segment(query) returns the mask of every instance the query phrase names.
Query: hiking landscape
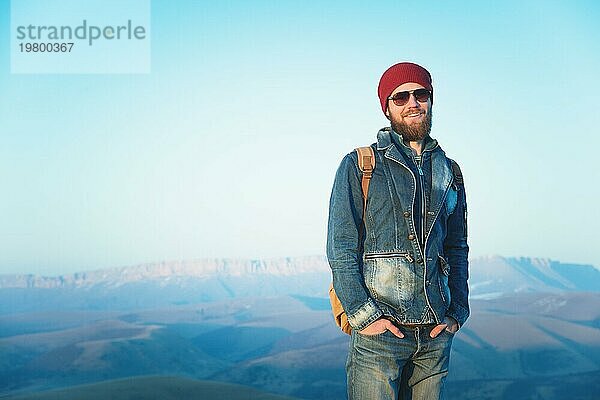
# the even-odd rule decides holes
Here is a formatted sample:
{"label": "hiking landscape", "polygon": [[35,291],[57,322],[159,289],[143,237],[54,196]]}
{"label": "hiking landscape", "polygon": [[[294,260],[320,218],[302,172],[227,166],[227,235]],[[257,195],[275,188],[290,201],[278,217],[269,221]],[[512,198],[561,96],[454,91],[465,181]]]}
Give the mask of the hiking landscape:
{"label": "hiking landscape", "polygon": [[[191,398],[268,399],[345,399],[344,365],[349,337],[338,330],[330,314],[326,292],[331,274],[323,256],[260,260],[222,259],[156,263],[52,277],[29,275],[0,275],[0,398],[15,399],[133,398],[127,395],[150,393],[163,399]],[[577,265],[542,259],[489,256],[470,260],[471,318],[455,337],[448,386],[449,399],[592,399],[600,389],[600,271],[592,265]]]}

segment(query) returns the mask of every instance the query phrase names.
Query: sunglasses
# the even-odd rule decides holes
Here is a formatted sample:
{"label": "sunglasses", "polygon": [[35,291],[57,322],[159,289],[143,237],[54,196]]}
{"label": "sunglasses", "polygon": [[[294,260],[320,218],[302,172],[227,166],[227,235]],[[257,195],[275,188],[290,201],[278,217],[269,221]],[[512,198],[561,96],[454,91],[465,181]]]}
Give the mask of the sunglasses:
{"label": "sunglasses", "polygon": [[388,100],[392,100],[396,106],[403,106],[407,103],[409,99],[411,94],[414,94],[415,99],[420,103],[424,103],[428,101],[431,97],[431,93],[428,89],[420,88],[410,91],[403,91],[395,93],[393,96],[388,97]]}

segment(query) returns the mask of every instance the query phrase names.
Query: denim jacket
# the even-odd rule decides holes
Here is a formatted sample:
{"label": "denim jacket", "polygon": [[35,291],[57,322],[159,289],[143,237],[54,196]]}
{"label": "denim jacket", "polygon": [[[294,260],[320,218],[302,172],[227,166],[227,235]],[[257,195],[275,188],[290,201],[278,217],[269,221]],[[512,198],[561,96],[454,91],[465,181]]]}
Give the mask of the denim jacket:
{"label": "denim jacket", "polygon": [[[453,168],[452,162],[433,139],[424,150],[430,152],[431,173],[430,190],[423,200],[418,214],[414,212],[417,183],[422,177],[415,173],[392,139],[392,135],[399,136],[388,128],[378,131],[377,142],[373,144],[376,162],[369,188],[365,216],[363,220],[363,198],[356,152],[346,154],[337,171],[330,200],[327,242],[327,257],[332,270],[334,287],[353,329],[360,330],[383,316],[402,324],[419,324],[432,315],[436,323],[442,323],[444,316],[452,316],[461,326],[469,316],[468,284],[467,206],[463,181],[457,165]],[[416,226],[422,226],[425,235],[420,242]]]}

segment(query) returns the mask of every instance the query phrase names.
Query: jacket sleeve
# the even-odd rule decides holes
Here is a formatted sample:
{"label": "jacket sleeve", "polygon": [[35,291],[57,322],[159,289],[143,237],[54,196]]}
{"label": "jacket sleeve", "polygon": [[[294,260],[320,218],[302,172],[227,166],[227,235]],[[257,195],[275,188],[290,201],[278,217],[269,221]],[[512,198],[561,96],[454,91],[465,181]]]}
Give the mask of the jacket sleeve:
{"label": "jacket sleeve", "polygon": [[380,318],[383,314],[369,294],[364,282],[361,270],[362,258],[362,245],[359,241],[365,236],[359,232],[364,229],[362,225],[363,211],[363,202],[362,191],[355,153],[350,153],[342,161],[337,171],[330,199],[327,240],[327,253],[328,261],[332,271],[334,288],[347,315],[351,327],[356,330],[362,330],[376,320]]}
{"label": "jacket sleeve", "polygon": [[459,167],[455,164],[454,168],[458,169],[459,178],[455,178],[455,184],[458,190],[458,196],[457,205],[453,213],[449,216],[447,224],[447,235],[444,242],[444,252],[451,267],[448,282],[450,291],[451,299],[450,305],[446,315],[452,317],[462,326],[466,321],[469,316],[470,312],[468,300],[468,254],[469,248],[467,242],[467,206],[464,182],[463,182]]}

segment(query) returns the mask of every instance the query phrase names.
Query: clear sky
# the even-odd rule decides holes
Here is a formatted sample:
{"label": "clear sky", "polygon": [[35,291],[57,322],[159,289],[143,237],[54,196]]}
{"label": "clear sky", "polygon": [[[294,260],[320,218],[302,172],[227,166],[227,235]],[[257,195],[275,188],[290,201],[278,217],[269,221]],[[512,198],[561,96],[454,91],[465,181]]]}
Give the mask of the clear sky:
{"label": "clear sky", "polygon": [[460,162],[467,185],[471,255],[533,256],[600,266],[599,212],[600,178],[597,168],[600,139],[600,3],[593,1],[423,1],[419,2],[151,1],[151,72],[147,74],[10,74],[10,4],[0,1],[0,273],[57,274],[150,262],[211,257],[267,257],[324,254],[328,200],[335,171],[342,157],[356,146],[369,145],[387,121],[379,108],[376,89],[381,72],[399,60],[423,64],[433,74],[435,98],[432,134],[449,156]]}

